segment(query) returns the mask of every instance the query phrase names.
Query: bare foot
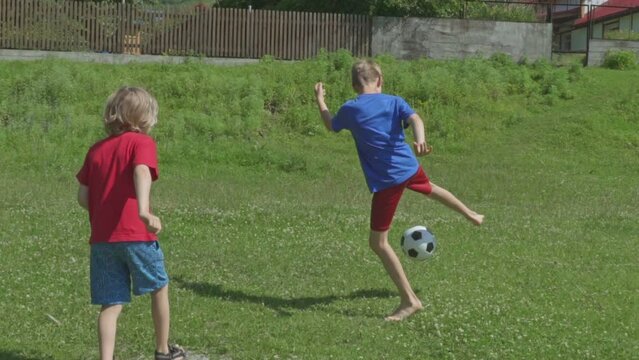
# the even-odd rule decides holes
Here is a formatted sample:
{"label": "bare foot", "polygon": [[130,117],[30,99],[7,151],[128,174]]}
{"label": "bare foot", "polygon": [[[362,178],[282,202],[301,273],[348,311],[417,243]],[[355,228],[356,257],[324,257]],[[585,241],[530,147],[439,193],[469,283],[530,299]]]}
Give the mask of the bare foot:
{"label": "bare foot", "polygon": [[476,225],[478,226],[482,224],[484,219],[484,215],[476,213],[477,212],[472,211],[471,214],[468,215],[468,219]]}
{"label": "bare foot", "polygon": [[421,302],[416,302],[418,303],[405,305],[402,304],[390,315],[384,318],[385,321],[401,321],[421,310],[422,310],[423,306],[422,306]]}

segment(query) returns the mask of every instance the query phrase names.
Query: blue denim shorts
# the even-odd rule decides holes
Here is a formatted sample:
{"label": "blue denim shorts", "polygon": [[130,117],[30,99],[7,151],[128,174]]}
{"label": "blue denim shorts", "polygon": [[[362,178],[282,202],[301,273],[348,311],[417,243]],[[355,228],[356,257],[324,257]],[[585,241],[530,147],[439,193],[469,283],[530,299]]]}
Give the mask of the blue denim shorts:
{"label": "blue denim shorts", "polygon": [[169,280],[164,265],[164,255],[157,241],[145,242],[96,243],[91,245],[90,273],[91,283],[91,304],[104,305],[125,304],[131,302],[131,290],[136,295],[140,295],[155,291],[167,285]]}

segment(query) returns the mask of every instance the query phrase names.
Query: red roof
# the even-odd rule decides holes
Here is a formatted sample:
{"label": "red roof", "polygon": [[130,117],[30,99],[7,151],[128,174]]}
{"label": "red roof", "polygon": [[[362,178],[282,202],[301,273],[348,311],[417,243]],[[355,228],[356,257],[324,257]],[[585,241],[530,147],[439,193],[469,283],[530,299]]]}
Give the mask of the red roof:
{"label": "red roof", "polygon": [[[594,21],[600,21],[606,18],[610,17],[619,16],[634,9],[639,10],[639,0],[610,0],[598,6],[593,6],[592,19]],[[587,24],[589,18],[587,13],[583,16],[575,21],[574,25],[578,26]]]}

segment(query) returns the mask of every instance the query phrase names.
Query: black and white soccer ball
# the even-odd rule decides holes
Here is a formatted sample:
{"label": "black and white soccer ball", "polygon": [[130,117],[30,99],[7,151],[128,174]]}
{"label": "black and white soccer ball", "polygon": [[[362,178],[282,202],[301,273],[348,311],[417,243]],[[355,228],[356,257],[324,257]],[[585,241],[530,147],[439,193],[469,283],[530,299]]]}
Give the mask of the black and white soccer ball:
{"label": "black and white soccer ball", "polygon": [[436,240],[434,235],[424,226],[414,226],[404,232],[401,238],[401,247],[406,256],[407,256],[411,259],[418,260],[425,260],[429,259],[433,256],[436,249]]}

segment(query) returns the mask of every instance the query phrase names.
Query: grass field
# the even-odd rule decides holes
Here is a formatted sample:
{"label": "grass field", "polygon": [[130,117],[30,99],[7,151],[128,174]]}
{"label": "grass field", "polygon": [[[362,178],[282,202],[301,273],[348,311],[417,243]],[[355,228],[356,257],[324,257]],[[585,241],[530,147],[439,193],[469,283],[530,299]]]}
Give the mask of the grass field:
{"label": "grass field", "polygon": [[[399,324],[381,321],[399,302],[396,291],[367,244],[369,197],[349,134],[324,134],[312,100],[312,83],[324,79],[333,111],[349,96],[348,57],[338,56],[290,65],[269,61],[231,69],[194,64],[121,66],[59,62],[0,63],[0,325],[0,359],[94,359],[98,355],[95,324],[98,308],[89,304],[87,215],[76,205],[76,175],[88,147],[101,136],[99,117],[105,97],[123,83],[146,86],[157,96],[161,106],[160,123],[154,132],[159,146],[160,179],[153,187],[153,207],[165,224],[161,239],[171,279],[172,339],[192,352],[213,359],[638,359],[639,349],[639,102],[639,71],[559,69],[474,60],[453,63],[397,62],[382,57],[388,91],[405,96],[427,120],[435,153],[420,160],[434,182],[450,190],[472,208],[486,215],[485,225],[478,229],[446,208],[411,192],[403,196],[391,233],[397,251],[402,230],[415,224],[427,224],[436,234],[439,247],[435,259],[421,264],[401,257],[409,278],[426,306],[423,312]],[[148,297],[135,298],[119,320],[117,359],[151,359],[154,344]]]}

